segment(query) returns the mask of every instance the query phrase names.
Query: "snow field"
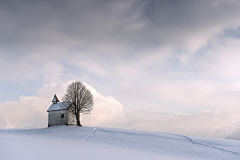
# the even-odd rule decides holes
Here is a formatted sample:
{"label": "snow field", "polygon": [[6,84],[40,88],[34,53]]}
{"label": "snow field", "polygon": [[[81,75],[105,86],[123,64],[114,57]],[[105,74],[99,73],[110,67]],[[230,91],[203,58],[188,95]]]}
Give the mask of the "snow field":
{"label": "snow field", "polygon": [[25,160],[56,159],[63,160],[67,159],[102,160],[122,160],[131,159],[136,160],[147,159],[160,160],[158,159],[171,160],[240,160],[240,142],[231,140],[207,138],[191,137],[167,133],[129,130],[108,128],[94,127],[55,126],[41,129],[8,129],[0,130],[0,160]]}

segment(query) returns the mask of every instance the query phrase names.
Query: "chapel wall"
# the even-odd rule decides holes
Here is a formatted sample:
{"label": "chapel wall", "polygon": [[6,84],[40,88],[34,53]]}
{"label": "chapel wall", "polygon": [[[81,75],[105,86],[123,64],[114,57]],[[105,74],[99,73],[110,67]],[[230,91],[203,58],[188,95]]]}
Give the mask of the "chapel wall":
{"label": "chapel wall", "polygon": [[76,123],[76,118],[74,114],[72,112],[68,112],[68,125],[76,125],[77,121]]}
{"label": "chapel wall", "polygon": [[[57,111],[49,111],[48,114],[48,127],[52,126],[61,125],[66,125],[69,123],[67,122],[68,120],[67,116],[68,118],[67,110],[59,110]],[[62,114],[64,115],[62,119]]]}

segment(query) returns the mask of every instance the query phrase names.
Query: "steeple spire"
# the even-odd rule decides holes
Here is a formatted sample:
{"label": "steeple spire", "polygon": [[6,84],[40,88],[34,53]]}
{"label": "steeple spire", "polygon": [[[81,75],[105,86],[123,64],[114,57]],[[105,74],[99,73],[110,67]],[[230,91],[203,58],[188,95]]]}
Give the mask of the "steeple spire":
{"label": "steeple spire", "polygon": [[57,97],[55,93],[53,100],[52,101],[54,104],[58,102],[60,102]]}

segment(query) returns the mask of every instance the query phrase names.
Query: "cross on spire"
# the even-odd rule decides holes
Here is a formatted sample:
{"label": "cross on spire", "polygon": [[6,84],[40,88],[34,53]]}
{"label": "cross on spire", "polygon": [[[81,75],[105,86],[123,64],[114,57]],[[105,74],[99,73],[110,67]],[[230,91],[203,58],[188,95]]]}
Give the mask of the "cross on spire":
{"label": "cross on spire", "polygon": [[60,102],[57,97],[55,93],[53,100],[52,101],[54,104],[58,102]]}

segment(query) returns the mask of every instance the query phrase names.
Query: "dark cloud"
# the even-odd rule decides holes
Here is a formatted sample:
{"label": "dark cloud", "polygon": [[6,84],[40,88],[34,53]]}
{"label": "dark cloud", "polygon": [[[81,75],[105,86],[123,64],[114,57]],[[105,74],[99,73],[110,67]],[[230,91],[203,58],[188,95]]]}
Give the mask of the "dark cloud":
{"label": "dark cloud", "polygon": [[187,47],[190,40],[194,41],[194,37],[203,41],[208,39],[211,35],[219,32],[222,27],[222,12],[221,4],[218,0],[191,1],[187,0],[183,1],[144,1],[140,0],[122,1],[108,1],[104,0],[96,1],[78,1],[74,0],[66,1],[0,1],[1,18],[0,39],[1,48],[7,48],[9,51],[12,48],[38,48],[45,47],[50,45],[54,46],[79,47],[82,49],[92,50],[101,48],[103,46],[113,46],[124,51],[130,49],[146,48],[164,45],[170,45],[174,47]]}

